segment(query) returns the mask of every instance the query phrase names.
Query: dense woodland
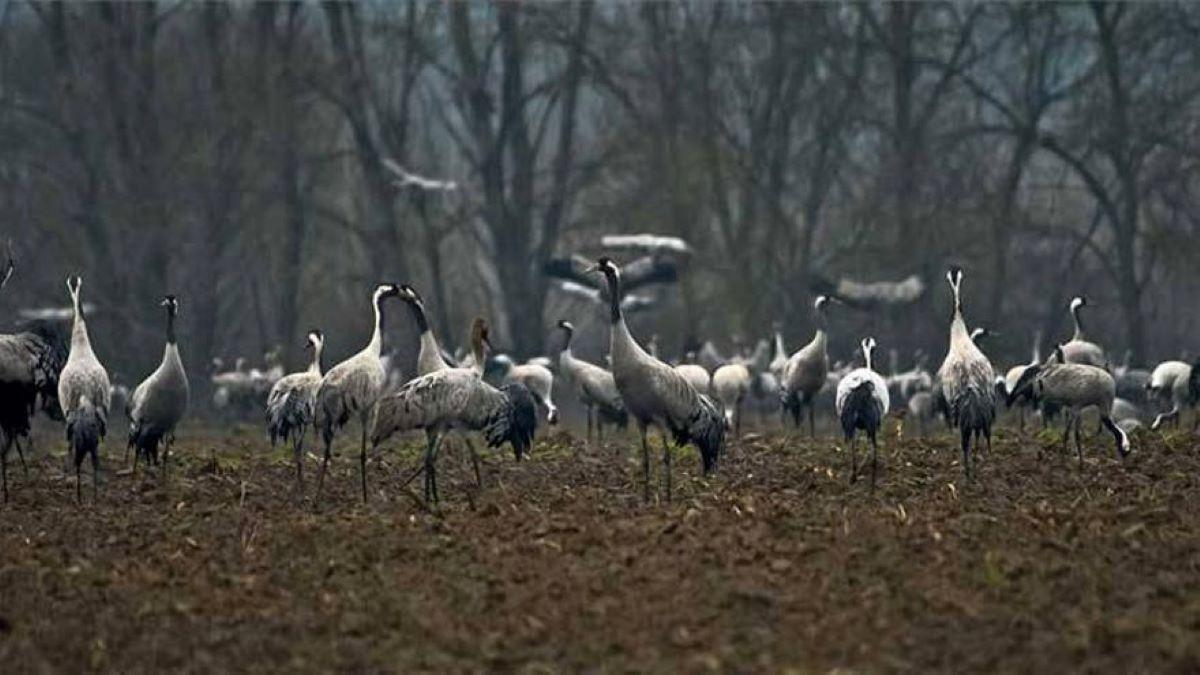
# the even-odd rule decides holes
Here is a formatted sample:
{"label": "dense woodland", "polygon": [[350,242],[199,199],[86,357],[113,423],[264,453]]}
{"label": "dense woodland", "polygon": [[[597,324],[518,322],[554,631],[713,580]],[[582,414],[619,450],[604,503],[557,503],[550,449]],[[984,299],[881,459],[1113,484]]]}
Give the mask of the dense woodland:
{"label": "dense woodland", "polygon": [[[214,356],[259,356],[277,344],[295,367],[309,326],[326,331],[333,360],[361,346],[368,332],[370,290],[381,280],[411,283],[423,292],[443,343],[459,346],[476,312],[492,318],[497,343],[525,357],[554,348],[553,322],[567,315],[590,334],[592,356],[602,345],[597,307],[563,296],[542,274],[545,261],[573,252],[595,255],[602,234],[644,232],[681,236],[695,249],[680,283],[659,288],[659,305],[636,316],[635,331],[659,334],[667,357],[692,341],[764,338],[778,320],[791,348],[811,335],[813,278],[892,282],[916,273],[929,285],[921,300],[892,312],[843,311],[834,317],[832,351],[846,358],[867,331],[905,357],[918,347],[941,356],[949,312],[945,265],[964,265],[968,319],[1001,333],[991,355],[1002,365],[1026,359],[1035,330],[1061,340],[1070,330],[1067,300],[1079,292],[1092,300],[1091,333],[1116,356],[1130,349],[1141,362],[1197,352],[1200,246],[1200,5],[1189,3],[1084,4],[508,3],[461,2],[44,4],[8,1],[0,7],[0,236],[11,237],[18,269],[0,299],[6,325],[21,309],[66,305],[65,276],[82,274],[96,349],[119,380],[132,384],[159,362],[162,338],[161,294],[180,296],[182,350],[192,372],[205,372]],[[417,174],[459,182],[454,193],[397,188],[388,158]],[[396,311],[387,330],[392,349],[416,351],[408,314]]]}

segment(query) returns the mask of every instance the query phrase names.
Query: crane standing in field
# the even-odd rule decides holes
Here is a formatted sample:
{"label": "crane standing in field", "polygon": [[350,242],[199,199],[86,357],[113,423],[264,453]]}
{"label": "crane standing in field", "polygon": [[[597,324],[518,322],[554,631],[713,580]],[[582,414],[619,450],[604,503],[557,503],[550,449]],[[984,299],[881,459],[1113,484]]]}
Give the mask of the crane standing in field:
{"label": "crane standing in field", "polygon": [[292,440],[298,490],[303,490],[303,442],[305,434],[314,417],[316,394],[322,381],[321,360],[324,343],[324,337],[321,331],[314,329],[307,333],[306,348],[312,349],[312,358],[307,370],[284,376],[275,383],[268,397],[267,406],[268,431],[272,446],[279,440]]}
{"label": "crane standing in field", "polygon": [[[472,368],[445,368],[416,378],[380,401],[371,436],[372,448],[376,448],[394,433],[423,428],[428,439],[424,457],[424,494],[426,502],[437,502],[436,459],[440,443],[446,432],[452,429],[482,431],[489,447],[497,447],[506,442],[510,443],[518,460],[529,450],[537,424],[537,405],[533,396],[523,383],[514,382],[497,389],[486,383]],[[486,322],[477,318],[472,331],[472,345],[475,363],[483,363],[486,355],[484,349],[489,343]]]}
{"label": "crane standing in field", "polygon": [[866,366],[850,371],[839,381],[836,392],[836,410],[846,440],[851,442],[851,465],[850,482],[856,481],[858,467],[856,451],[857,431],[862,430],[868,435],[872,448],[871,490],[875,488],[877,468],[877,435],[883,420],[890,407],[890,397],[885,380],[873,368],[873,356],[876,344],[873,338],[867,337],[861,344]]}
{"label": "crane standing in field", "polygon": [[358,416],[361,428],[360,473],[363,498],[366,502],[366,471],[367,437],[373,415],[386,378],[386,373],[381,360],[382,350],[383,302],[388,298],[400,295],[400,288],[394,284],[380,284],[372,295],[374,326],[370,341],[364,349],[330,369],[323,377],[316,396],[315,425],[321,432],[324,445],[324,454],[315,498],[319,499],[325,475],[331,459],[331,447],[336,431],[345,426],[352,416]]}
{"label": "crane standing in field", "polygon": [[647,442],[647,427],[653,423],[663,431],[663,464],[668,502],[671,497],[671,454],[665,433],[670,431],[677,445],[692,442],[699,448],[704,475],[715,469],[725,444],[725,426],[720,407],[710,398],[700,393],[676,370],[648,354],[631,335],[622,313],[620,269],[612,260],[602,256],[590,271],[603,273],[608,285],[610,308],[610,346],[614,379],[626,408],[638,424],[642,450],[643,468],[643,498],[649,502],[650,490],[649,448]]}
{"label": "crane standing in field", "polygon": [[602,443],[603,437],[602,429],[604,421],[610,421],[623,428],[627,422],[628,416],[612,373],[606,369],[574,356],[571,346],[575,329],[572,323],[561,319],[557,325],[564,333],[564,343],[559,356],[559,366],[562,373],[566,374],[569,383],[573,386],[580,401],[586,409],[587,421],[587,440],[591,443],[594,424],[598,438]]}
{"label": "crane standing in field", "polygon": [[164,443],[163,462],[165,475],[176,428],[186,412],[190,395],[188,379],[179,354],[175,325],[179,303],[174,295],[167,295],[161,304],[167,311],[166,342],[161,362],[157,369],[137,387],[128,403],[127,414],[130,421],[129,446],[134,449],[134,464],[135,470],[139,454],[146,454],[147,461],[157,464],[159,443]]}
{"label": "crane standing in field", "polygon": [[73,307],[73,321],[70,352],[58,380],[58,397],[67,426],[66,433],[70,452],[75,465],[77,500],[81,499],[80,470],[84,456],[90,456],[93,475],[93,497],[97,491],[99,470],[98,451],[99,445],[106,433],[106,427],[111,399],[111,390],[107,372],[93,352],[80,302],[81,279],[77,276],[66,280]]}
{"label": "crane standing in field", "polygon": [[815,299],[814,304],[817,326],[814,336],[809,342],[790,357],[785,365],[780,383],[780,394],[782,406],[791,416],[795,427],[799,429],[801,412],[807,406],[810,430],[810,436],[815,437],[814,399],[826,382],[826,377],[829,371],[829,358],[827,348],[827,309],[830,299],[822,294]]}
{"label": "crane standing in field", "polygon": [[1077,363],[1090,365],[1108,370],[1110,365],[1103,349],[1095,343],[1088,340],[1083,325],[1080,312],[1082,308],[1089,304],[1086,298],[1082,296],[1072,298],[1069,308],[1074,324],[1074,333],[1072,339],[1061,347],[1062,353],[1066,359],[1066,363]]}
{"label": "crane standing in field", "polygon": [[964,470],[969,481],[971,477],[970,445],[973,435],[977,449],[980,435],[984,436],[990,448],[991,427],[994,421],[996,396],[994,371],[990,362],[971,339],[963,316],[961,296],[962,270],[956,266],[950,269],[947,276],[953,295],[954,309],[950,329],[948,352],[938,372],[938,379],[949,410],[951,423],[960,430]]}
{"label": "crane standing in field", "polygon": [[1130,445],[1126,432],[1116,425],[1111,416],[1115,394],[1115,379],[1103,368],[1085,364],[1066,363],[1063,347],[1059,346],[1055,351],[1054,358],[1044,364],[1038,363],[1028,366],[1008,396],[1010,402],[1015,401],[1019,395],[1055,404],[1065,409],[1067,419],[1063,440],[1064,450],[1074,425],[1075,442],[1080,469],[1083,465],[1081,441],[1082,411],[1090,407],[1096,407],[1102,424],[1114,437],[1118,456],[1123,459],[1129,453]]}

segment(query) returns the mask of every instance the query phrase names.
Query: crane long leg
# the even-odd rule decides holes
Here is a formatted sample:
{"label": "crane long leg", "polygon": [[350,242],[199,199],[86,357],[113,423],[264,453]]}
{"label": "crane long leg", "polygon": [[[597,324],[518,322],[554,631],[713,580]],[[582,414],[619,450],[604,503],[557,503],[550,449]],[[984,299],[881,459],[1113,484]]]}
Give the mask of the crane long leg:
{"label": "crane long leg", "polygon": [[642,455],[643,481],[643,502],[649,502],[650,494],[650,467],[649,450],[647,442],[647,429],[645,424],[639,420],[638,424],[641,443]]}
{"label": "crane long leg", "polygon": [[1067,451],[1072,429],[1072,411],[1069,409],[1064,412],[1065,423],[1064,428],[1064,433],[1062,441],[1062,448],[1063,452]]}
{"label": "crane long leg", "polygon": [[963,459],[963,464],[967,481],[970,482],[972,478],[971,470],[970,451],[970,430],[964,425],[961,432],[961,443]]}
{"label": "crane long leg", "polygon": [[28,479],[28,471],[23,451],[21,446],[19,437],[13,437],[12,442],[16,449],[22,468],[24,478]]}
{"label": "crane long leg", "polygon": [[424,460],[425,464],[425,498],[427,503],[433,503],[439,501],[436,484],[436,458],[437,448],[441,439],[440,433],[430,430],[426,433],[428,442]]}
{"label": "crane long leg", "polygon": [[324,455],[321,467],[318,476],[318,483],[314,499],[314,504],[319,500],[323,487],[323,483],[331,458],[331,437],[327,435],[325,439]]}
{"label": "crane long leg", "polygon": [[871,461],[872,465],[871,480],[871,491],[874,492],[876,484],[877,470],[877,441],[875,431],[870,431],[869,436],[872,448],[872,456]]}
{"label": "crane long leg", "polygon": [[367,449],[366,445],[368,429],[367,430],[368,420],[368,415],[365,414],[361,416],[361,433],[360,460],[360,473],[361,487],[363,502],[367,503],[366,465],[366,457]]}
{"label": "crane long leg", "polygon": [[851,438],[850,452],[851,468],[849,479],[850,484],[856,482],[858,466],[857,463],[857,432],[855,432]]}
{"label": "crane long leg", "polygon": [[295,468],[298,490],[302,493],[304,488],[303,473],[303,450],[304,428],[302,425],[293,439],[293,449]]}
{"label": "crane long leg", "polygon": [[481,470],[480,465],[481,467],[480,457],[475,447],[469,438],[464,435],[463,440],[468,450],[471,459],[476,480],[476,486],[482,489]]}
{"label": "crane long leg", "polygon": [[665,476],[666,490],[666,500],[670,503],[672,492],[672,477],[671,473],[672,463],[672,458],[666,434],[665,433],[661,436],[663,448],[663,454],[662,459]]}
{"label": "crane long leg", "polygon": [[91,463],[93,475],[93,502],[96,502],[98,495],[98,484],[100,467],[98,457],[98,448],[94,447],[90,450]]}
{"label": "crane long leg", "polygon": [[2,475],[3,491],[3,498],[4,502],[7,502],[9,497],[8,493],[7,478],[7,458],[11,439],[5,439],[5,445],[0,451],[0,475]]}
{"label": "crane long leg", "polygon": [[590,444],[592,442],[593,430],[593,412],[594,408],[590,405],[586,405],[587,428],[586,433],[587,442]]}
{"label": "crane long leg", "polygon": [[1081,413],[1077,413],[1074,417],[1074,432],[1075,444],[1077,452],[1079,466],[1082,471],[1083,465],[1083,459],[1081,441],[1082,415]]}

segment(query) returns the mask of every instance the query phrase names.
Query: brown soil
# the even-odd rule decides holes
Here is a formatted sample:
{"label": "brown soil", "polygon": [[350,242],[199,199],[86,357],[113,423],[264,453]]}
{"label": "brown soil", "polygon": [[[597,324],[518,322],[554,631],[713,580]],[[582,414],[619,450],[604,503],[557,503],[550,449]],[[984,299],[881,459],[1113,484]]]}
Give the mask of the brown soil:
{"label": "brown soil", "polygon": [[[371,502],[360,504],[356,456],[347,446],[337,458],[320,508],[297,501],[288,453],[268,450],[257,434],[225,435],[188,431],[167,484],[154,475],[106,475],[98,503],[75,503],[74,480],[62,478],[61,459],[40,455],[25,479],[13,455],[10,467],[11,501],[0,508],[0,664],[5,672],[102,671],[641,671],[914,670],[965,671],[1196,671],[1200,666],[1200,460],[1194,438],[1145,436],[1135,439],[1136,455],[1122,465],[1105,436],[1089,440],[1083,468],[1050,441],[1001,437],[967,486],[951,439],[885,441],[877,491],[846,481],[846,454],[829,441],[755,437],[734,447],[715,478],[702,483],[692,451],[677,453],[674,502],[642,504],[639,454],[630,438],[592,451],[562,435],[540,440],[533,459],[516,464],[507,453],[488,456],[484,490],[474,494],[472,472],[454,445],[441,453],[441,512],[428,514],[416,498],[421,481],[399,487],[417,463],[412,444],[369,465]],[[119,440],[109,438],[108,463],[120,464]],[[310,498],[316,464],[306,470]]]}

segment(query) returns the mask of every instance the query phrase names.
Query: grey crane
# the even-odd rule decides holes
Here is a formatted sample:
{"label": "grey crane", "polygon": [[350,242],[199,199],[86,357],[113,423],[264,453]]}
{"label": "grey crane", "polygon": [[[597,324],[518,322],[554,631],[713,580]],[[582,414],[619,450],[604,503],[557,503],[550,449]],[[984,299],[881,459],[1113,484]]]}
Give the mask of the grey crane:
{"label": "grey crane", "polygon": [[80,302],[82,280],[77,276],[66,280],[73,307],[73,321],[70,352],[58,380],[58,398],[66,423],[66,435],[75,466],[77,481],[77,500],[81,498],[80,470],[84,456],[90,456],[93,475],[93,496],[97,491],[99,468],[98,453],[99,445],[105,435],[111,399],[110,384],[107,373],[93,351]]}
{"label": "grey crane", "polygon": [[395,284],[380,284],[372,295],[374,326],[370,341],[364,349],[333,367],[323,376],[316,395],[315,427],[320,430],[324,444],[324,456],[319,474],[316,496],[319,500],[325,474],[331,459],[331,445],[336,432],[346,425],[353,416],[358,416],[361,428],[360,473],[363,499],[366,500],[366,469],[367,437],[373,415],[387,376],[381,360],[382,350],[383,303],[387,298],[400,296],[400,288]]}
{"label": "grey crane", "polygon": [[432,372],[452,367],[446,360],[439,344],[429,324],[423,300],[419,293],[411,286],[405,284],[400,287],[400,296],[410,308],[419,332],[419,349],[417,361],[417,375],[422,376]]}
{"label": "grey crane", "polygon": [[156,370],[137,386],[127,404],[126,413],[130,422],[128,446],[134,450],[134,463],[135,469],[139,456],[144,454],[149,462],[157,464],[159,445],[163,444],[163,466],[166,473],[176,428],[186,413],[190,394],[188,378],[179,354],[175,324],[178,312],[178,299],[173,295],[166,295],[161,304],[167,312],[166,340],[162,360]]}
{"label": "grey crane", "polygon": [[[518,382],[509,383],[498,389],[488,384],[470,368],[447,368],[418,377],[381,400],[371,435],[372,447],[376,448],[394,433],[423,428],[428,439],[424,459],[425,500],[432,503],[439,500],[436,481],[436,456],[443,437],[449,430],[482,431],[489,447],[497,447],[506,442],[510,443],[518,460],[529,450],[537,425],[537,411],[534,397],[525,385]],[[485,358],[484,346],[489,344],[486,321],[476,319],[472,332],[472,345],[476,363],[483,363]]]}
{"label": "grey crane", "polygon": [[1089,304],[1087,298],[1083,296],[1076,296],[1071,301],[1069,307],[1074,323],[1074,333],[1072,339],[1061,347],[1067,363],[1080,363],[1108,369],[1109,363],[1103,349],[1098,345],[1088,340],[1084,330],[1081,314],[1081,309]]}
{"label": "grey crane", "polygon": [[591,442],[594,424],[598,438],[602,441],[602,430],[604,421],[623,427],[627,424],[628,416],[612,373],[606,369],[574,356],[571,345],[575,329],[569,321],[560,320],[557,325],[564,333],[564,342],[559,357],[559,368],[573,387],[580,401],[586,410],[587,420],[587,440]]}
{"label": "grey crane", "polygon": [[991,427],[994,421],[996,396],[994,371],[990,362],[971,339],[963,316],[961,294],[963,271],[956,265],[948,271],[947,278],[953,293],[954,309],[949,334],[948,352],[938,372],[938,380],[949,411],[951,423],[960,430],[964,470],[969,481],[971,477],[970,445],[973,436],[977,449],[980,435],[984,436],[990,448]]}
{"label": "grey crane", "polygon": [[306,348],[312,349],[312,357],[307,370],[287,375],[278,380],[269,393],[266,408],[268,432],[273,447],[278,440],[288,441],[292,442],[298,490],[303,490],[303,444],[305,433],[314,420],[316,395],[322,380],[322,369],[321,362],[325,336],[320,330],[312,329],[306,335]]}
{"label": "grey crane", "polygon": [[872,447],[872,457],[871,490],[875,489],[877,468],[877,436],[883,420],[890,408],[890,397],[885,379],[873,369],[873,356],[876,345],[874,338],[868,337],[861,342],[865,366],[851,371],[840,380],[837,386],[835,404],[837,415],[841,424],[845,440],[851,443],[851,463],[850,482],[856,481],[858,467],[856,451],[857,431],[863,430],[867,435]]}
{"label": "grey crane", "polygon": [[643,464],[643,498],[649,502],[650,467],[646,428],[653,423],[663,431],[663,457],[668,501],[671,496],[671,454],[665,435],[669,430],[678,446],[690,442],[699,447],[704,475],[715,469],[724,447],[725,431],[723,416],[718,405],[706,395],[700,393],[681,375],[668,365],[649,355],[632,336],[625,321],[619,301],[621,295],[621,275],[619,267],[609,258],[601,257],[590,271],[602,273],[608,285],[610,302],[610,348],[615,382],[629,413],[638,422]]}
{"label": "grey crane", "polygon": [[1066,362],[1061,344],[1047,363],[1030,365],[1022,375],[1015,388],[1007,395],[1010,401],[1021,395],[1031,396],[1036,399],[1054,403],[1066,410],[1067,422],[1063,438],[1063,447],[1067,446],[1073,423],[1076,448],[1080,467],[1083,463],[1081,442],[1082,410],[1096,406],[1102,424],[1113,434],[1118,454],[1122,459],[1129,453],[1130,445],[1126,433],[1114,423],[1111,414],[1115,397],[1115,380],[1105,369],[1096,366]]}
{"label": "grey crane", "polygon": [[554,377],[550,369],[541,364],[528,362],[523,364],[515,364],[509,355],[501,354],[493,357],[493,362],[499,367],[501,377],[504,383],[521,382],[532,393],[539,405],[545,412],[547,422],[551,425],[557,424],[558,418],[558,409],[553,401],[552,394]]}
{"label": "grey crane", "polygon": [[789,357],[780,381],[782,406],[791,416],[795,427],[799,429],[801,413],[807,406],[811,436],[815,438],[814,399],[826,382],[826,377],[829,371],[829,359],[827,347],[827,309],[831,301],[828,296],[822,295],[816,298],[813,305],[816,318],[816,329],[812,340]]}
{"label": "grey crane", "polygon": [[742,411],[745,400],[751,389],[752,379],[749,369],[741,363],[730,363],[718,367],[712,376],[712,390],[716,398],[723,408],[727,427],[733,430],[735,436],[740,436],[742,419]]}

